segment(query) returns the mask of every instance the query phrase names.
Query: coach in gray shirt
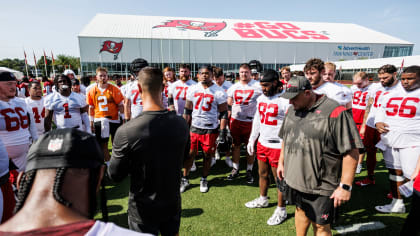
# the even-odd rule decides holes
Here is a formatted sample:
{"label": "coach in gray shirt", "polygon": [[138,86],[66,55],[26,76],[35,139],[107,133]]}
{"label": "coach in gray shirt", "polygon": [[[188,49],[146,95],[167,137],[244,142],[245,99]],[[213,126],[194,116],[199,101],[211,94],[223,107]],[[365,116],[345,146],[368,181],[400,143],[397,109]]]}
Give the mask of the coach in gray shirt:
{"label": "coach in gray shirt", "polygon": [[322,95],[315,94],[312,90],[310,83],[305,77],[294,77],[289,81],[285,92],[282,96],[288,99],[293,106],[289,108],[278,136],[283,139],[282,150],[277,171],[279,178],[284,178],[289,187],[287,191],[288,200],[296,205],[295,217],[296,231],[297,235],[306,234],[308,227],[312,223],[315,234],[332,234],[330,225],[333,221],[336,214],[336,207],[349,200],[351,195],[351,185],[353,181],[358,158],[358,149],[364,147],[351,115],[344,106],[340,106],[337,102]]}

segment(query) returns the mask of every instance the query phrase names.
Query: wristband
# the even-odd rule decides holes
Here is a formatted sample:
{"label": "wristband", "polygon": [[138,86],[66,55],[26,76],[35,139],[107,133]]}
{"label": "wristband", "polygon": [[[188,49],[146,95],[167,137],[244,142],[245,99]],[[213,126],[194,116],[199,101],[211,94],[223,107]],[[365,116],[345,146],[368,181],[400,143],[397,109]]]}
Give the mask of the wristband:
{"label": "wristband", "polygon": [[351,192],[352,188],[352,186],[345,184],[344,184],[340,182],[339,186],[345,190]]}

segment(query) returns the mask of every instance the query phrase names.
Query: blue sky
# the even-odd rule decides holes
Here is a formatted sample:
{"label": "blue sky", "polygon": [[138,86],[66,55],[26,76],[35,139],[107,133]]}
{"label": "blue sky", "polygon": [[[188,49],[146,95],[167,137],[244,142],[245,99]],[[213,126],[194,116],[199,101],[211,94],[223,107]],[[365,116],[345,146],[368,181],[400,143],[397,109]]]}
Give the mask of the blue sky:
{"label": "blue sky", "polygon": [[261,0],[255,1],[241,0],[216,0],[208,1],[174,0],[170,1],[118,0],[83,0],[64,1],[56,0],[15,0],[11,1],[2,1],[2,14],[0,14],[0,59],[7,58],[23,58],[23,48],[27,52],[30,64],[33,64],[32,50],[36,53],[37,58],[41,57],[44,48],[48,56],[52,50],[54,55],[61,54],[79,56],[77,35],[90,20],[98,13],[192,17],[236,19],[250,19],[296,21],[349,23],[354,23],[414,43],[413,55],[420,55],[420,17],[418,13],[420,6],[420,1],[411,0],[389,1],[372,0],[334,1],[336,0],[304,1],[295,0],[289,1]]}

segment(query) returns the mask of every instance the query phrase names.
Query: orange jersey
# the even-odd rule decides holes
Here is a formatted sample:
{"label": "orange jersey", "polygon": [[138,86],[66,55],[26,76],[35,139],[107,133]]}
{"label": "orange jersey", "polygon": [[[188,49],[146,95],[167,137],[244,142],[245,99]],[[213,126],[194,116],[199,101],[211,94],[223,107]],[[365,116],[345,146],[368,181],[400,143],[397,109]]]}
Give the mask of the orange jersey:
{"label": "orange jersey", "polygon": [[88,95],[87,93],[86,100],[87,104],[94,107],[94,118],[109,118],[112,120],[119,120],[118,113],[118,105],[123,101],[123,97],[119,88],[109,83],[108,86],[103,92],[96,86],[89,90]]}

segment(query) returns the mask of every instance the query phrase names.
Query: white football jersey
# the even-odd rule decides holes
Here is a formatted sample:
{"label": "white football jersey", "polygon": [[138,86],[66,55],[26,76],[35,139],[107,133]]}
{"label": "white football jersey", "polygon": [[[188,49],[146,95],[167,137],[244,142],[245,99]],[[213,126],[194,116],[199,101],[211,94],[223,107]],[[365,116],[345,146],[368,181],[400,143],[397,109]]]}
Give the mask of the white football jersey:
{"label": "white football jersey", "polygon": [[317,88],[313,90],[316,94],[324,94],[329,98],[334,100],[338,102],[339,104],[344,106],[350,102],[351,102],[352,97],[351,90],[346,87],[340,86],[334,83],[328,82],[324,82],[322,85]]}
{"label": "white football jersey", "polygon": [[86,95],[87,94],[86,91],[86,86],[85,86],[82,84],[80,84],[80,92],[81,94]]}
{"label": "white football jersey", "polygon": [[72,128],[77,127],[81,130],[83,130],[82,121],[81,116],[80,109],[86,107],[87,104],[83,96],[77,93],[71,92],[70,96],[66,97],[57,92],[45,98],[44,106],[46,110],[51,110],[54,112],[57,128],[61,129],[62,128]]}
{"label": "white football jersey", "polygon": [[240,82],[236,83],[229,88],[227,93],[229,98],[232,98],[233,102],[232,107],[232,118],[237,120],[251,122],[257,109],[257,98],[262,94],[262,90],[257,81],[252,80],[247,84],[243,84]]}
{"label": "white football jersey", "polygon": [[370,127],[375,128],[375,114],[377,111],[379,107],[381,107],[380,101],[382,100],[382,97],[386,95],[391,91],[399,86],[401,86],[399,82],[395,85],[391,87],[383,87],[381,83],[379,82],[380,83],[375,83],[370,86],[369,91],[369,96],[374,99],[367,118],[366,125]]}
{"label": "white football jersey", "polygon": [[225,80],[224,82],[220,87],[224,89],[225,92],[227,92],[229,88],[233,86],[233,84],[229,81]]}
{"label": "white football jersey", "polygon": [[2,141],[1,136],[0,139],[0,177],[4,176],[5,174],[9,173],[9,157],[6,149]]}
{"label": "white football jersey", "polygon": [[413,91],[406,91],[402,86],[398,86],[388,94],[384,96],[380,102],[381,106],[377,111],[375,118],[375,123],[382,122],[386,123],[388,126],[389,132],[381,135],[382,142],[387,145],[394,148],[405,148],[409,147],[420,146],[420,88]]}
{"label": "white football jersey", "polygon": [[227,96],[223,89],[213,83],[210,87],[206,88],[205,89],[201,83],[197,83],[197,84],[190,87],[187,92],[187,100],[193,102],[192,122],[192,126],[203,129],[216,129],[218,126],[218,105],[221,104],[226,103]]}
{"label": "white football jersey", "polygon": [[43,97],[39,100],[34,100],[29,97],[28,96],[25,100],[26,103],[31,110],[34,117],[36,127],[38,136],[42,135],[44,132],[44,124],[45,112],[44,101],[44,97]]}
{"label": "white football jersey", "polygon": [[352,94],[352,107],[353,109],[364,110],[366,109],[370,95],[369,97],[369,90],[371,86],[369,83],[369,85],[363,88],[359,88],[355,85],[353,85],[350,87]]}
{"label": "white football jersey", "polygon": [[255,139],[259,136],[258,140],[263,146],[275,149],[280,149],[282,140],[279,138],[278,134],[282,125],[287,110],[290,105],[289,100],[281,97],[281,93],[268,97],[263,94],[257,99],[257,111],[255,114],[253,122],[252,131],[250,137]]}
{"label": "white football jersey", "polygon": [[168,90],[168,94],[172,96],[174,101],[174,105],[176,113],[181,116],[183,113],[186,101],[187,93],[188,88],[191,86],[196,84],[198,82],[195,82],[195,81],[191,79],[185,82],[179,80],[175,82],[170,86]]}
{"label": "white football jersey", "polygon": [[19,145],[30,143],[30,132],[29,128],[30,124],[29,110],[24,100],[25,99],[15,97],[15,98],[9,100],[8,102],[0,101],[0,136],[3,142],[6,147],[10,146]]}
{"label": "white football jersey", "polygon": [[143,109],[142,101],[140,92],[138,84],[139,83],[133,82],[126,86],[125,91],[125,96],[124,94],[122,95],[126,97],[125,98],[129,99],[131,104],[131,119],[135,118],[140,115]]}

